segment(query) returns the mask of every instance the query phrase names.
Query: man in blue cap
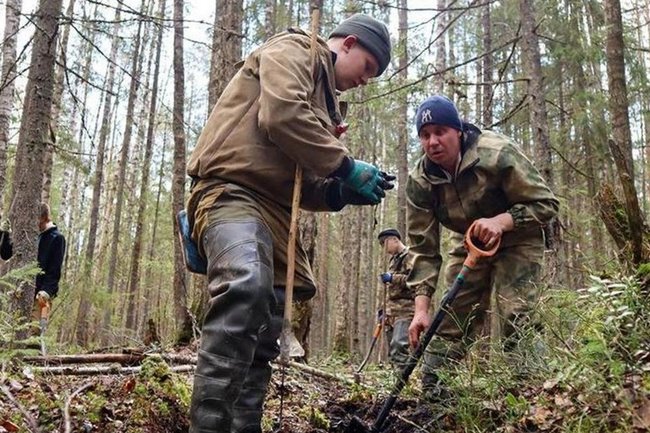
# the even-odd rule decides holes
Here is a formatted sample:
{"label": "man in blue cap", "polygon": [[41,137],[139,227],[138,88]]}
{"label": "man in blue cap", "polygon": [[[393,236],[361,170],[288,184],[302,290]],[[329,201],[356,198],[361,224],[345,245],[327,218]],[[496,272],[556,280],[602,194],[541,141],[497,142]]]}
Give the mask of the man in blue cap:
{"label": "man in blue cap", "polygon": [[[486,319],[490,310],[507,348],[513,347],[522,326],[526,324],[532,308],[539,297],[537,282],[540,273],[545,245],[542,227],[558,213],[559,202],[540,174],[512,140],[498,133],[480,129],[461,120],[455,104],[445,96],[435,95],[422,102],[417,111],[415,121],[418,136],[424,153],[409,176],[407,187],[407,222],[413,266],[406,285],[415,291],[415,314],[409,329],[410,344],[415,347],[422,332],[427,329],[431,321],[429,309],[431,297],[436,289],[442,261],[440,250],[441,225],[452,231],[452,249],[447,260],[444,284],[449,287],[458,273],[467,254],[463,244],[463,234],[476,221],[472,235],[489,249],[500,240],[500,247],[495,256],[481,262],[468,273],[463,286],[438,330],[437,334],[426,349],[422,371],[425,397],[436,401],[444,390],[438,380],[437,369],[450,360],[463,358],[469,344],[487,330]],[[496,305],[490,305],[492,291],[496,292]]]}

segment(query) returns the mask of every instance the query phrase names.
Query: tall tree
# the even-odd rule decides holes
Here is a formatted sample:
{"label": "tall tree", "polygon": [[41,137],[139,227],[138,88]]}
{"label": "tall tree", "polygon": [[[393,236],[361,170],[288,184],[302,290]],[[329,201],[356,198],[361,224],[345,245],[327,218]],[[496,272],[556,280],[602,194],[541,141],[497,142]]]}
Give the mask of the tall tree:
{"label": "tall tree", "polygon": [[216,0],[215,22],[213,30],[213,40],[208,93],[209,97],[209,104],[208,111],[209,113],[221,94],[236,71],[235,64],[241,60],[242,52],[242,38],[243,4],[242,0]]}
{"label": "tall tree", "polygon": [[[39,209],[40,197],[43,175],[43,157],[49,137],[54,80],[55,50],[59,24],[58,18],[62,8],[62,0],[41,0],[34,16],[35,28],[31,61],[25,95],[16,156],[16,167],[14,176],[12,205],[10,211],[10,218],[13,234],[14,256],[10,266],[17,268],[33,261],[36,256],[37,221],[40,214]],[[25,321],[30,317],[34,298],[34,285],[30,282],[21,284],[19,288],[17,301],[15,307]],[[26,335],[22,329],[16,335],[20,338]]]}
{"label": "tall tree", "polygon": [[[69,24],[64,27],[60,40],[60,48],[58,58],[58,64],[55,71],[53,101],[51,126],[52,130],[52,134],[56,134],[58,128],[58,124],[61,108],[64,83],[64,76],[66,65],[66,60],[70,29]],[[54,156],[54,143],[47,147],[44,156],[44,174],[42,196],[41,201],[49,204],[52,179],[52,172]],[[68,23],[72,22],[74,13],[75,0],[69,0],[68,6],[66,12],[66,20]]]}
{"label": "tall tree", "polygon": [[609,99],[612,122],[613,138],[610,142],[610,147],[615,160],[625,199],[625,205],[629,227],[629,241],[631,242],[632,260],[635,265],[644,261],[643,236],[645,229],[645,224],[640,209],[634,181],[634,166],[632,150],[632,140],[629,121],[627,88],[626,83],[623,30],[620,0],[605,0],[605,13],[608,31],[606,45],[608,83],[609,87]]}
{"label": "tall tree", "polygon": [[[402,234],[406,234],[406,184],[408,176],[408,132],[410,128],[408,126],[408,92],[403,92],[399,103],[398,140],[396,152],[397,170],[397,228]],[[405,84],[408,78],[408,0],[398,0],[399,32],[398,76],[401,85]]]}
{"label": "tall tree", "polygon": [[137,217],[135,228],[135,235],[132,253],[128,302],[127,319],[126,325],[128,329],[135,331],[137,326],[136,315],[136,307],[137,303],[136,298],[140,281],[140,268],[144,221],[148,198],[149,184],[149,177],[153,148],[153,141],[157,111],[158,85],[160,70],[160,61],[164,26],[163,25],[165,14],[165,0],[161,0],[158,15],[158,32],[155,50],[155,59],[147,130],[145,142],[145,147],[144,158],[142,165],[141,185]]}
{"label": "tall tree", "polygon": [[[130,73],[130,84],[126,115],[126,119],[119,161],[115,202],[115,211],[111,236],[107,283],[107,289],[109,296],[113,293],[115,286],[115,277],[117,269],[118,250],[120,237],[120,233],[126,176],[126,167],[128,162],[133,128],[134,109],[140,83],[141,55],[140,50],[143,21],[139,21],[135,38]],[[104,314],[102,326],[103,330],[102,340],[104,344],[108,342],[109,330],[111,325],[112,303],[110,302],[104,308]],[[142,0],[140,11],[145,11],[145,0]]]}
{"label": "tall tree", "polygon": [[492,38],[490,9],[491,7],[491,2],[486,2],[482,13],[483,43],[483,50],[485,54],[482,60],[481,67],[483,85],[481,86],[482,100],[481,106],[482,108],[481,119],[484,126],[492,125],[493,116],[493,83],[492,85],[493,69]]}
{"label": "tall tree", "polygon": [[[174,49],[173,62],[174,74],[173,119],[174,145],[172,191],[172,213],[174,232],[178,230],[175,216],[184,208],[186,152],[186,142],[184,125],[185,75],[183,63],[184,59],[183,44],[184,33],[183,28],[183,0],[174,0]],[[177,236],[174,236],[174,276],[173,283],[174,305],[174,313],[176,321],[176,342],[186,342],[192,337],[192,324],[187,305],[187,277],[183,262],[182,247]]]}
{"label": "tall tree", "polygon": [[[98,143],[93,181],[93,191],[90,209],[88,235],[85,249],[83,269],[84,281],[80,298],[77,316],[76,337],[77,344],[84,346],[88,343],[88,320],[90,313],[90,287],[88,283],[91,278],[98,228],[101,195],[104,176],[105,152],[110,130],[112,99],[114,95],[116,63],[112,60],[108,62],[106,84],[103,99],[103,109]],[[113,29],[113,35],[110,54],[110,59],[116,59],[120,44],[121,10],[119,4],[115,9]]]}
{"label": "tall tree", "polygon": [[[533,140],[536,146],[537,162],[541,168],[541,172],[551,189],[554,189],[554,181],[551,150],[549,137],[544,80],[541,64],[541,57],[537,32],[536,17],[533,0],[521,0],[520,5],[522,40],[521,38],[522,48],[523,68],[528,77],[527,98],[530,109],[530,121],[533,132]],[[559,222],[554,218],[550,224],[545,227],[546,241],[552,252],[549,256],[549,269],[557,269],[557,249],[559,245]]]}
{"label": "tall tree", "polygon": [[4,206],[3,199],[6,182],[7,150],[9,138],[9,131],[11,116],[14,105],[14,96],[16,72],[17,54],[16,50],[17,36],[20,20],[20,14],[22,6],[22,0],[7,0],[5,8],[5,26],[2,47],[2,67],[0,78],[0,217]]}

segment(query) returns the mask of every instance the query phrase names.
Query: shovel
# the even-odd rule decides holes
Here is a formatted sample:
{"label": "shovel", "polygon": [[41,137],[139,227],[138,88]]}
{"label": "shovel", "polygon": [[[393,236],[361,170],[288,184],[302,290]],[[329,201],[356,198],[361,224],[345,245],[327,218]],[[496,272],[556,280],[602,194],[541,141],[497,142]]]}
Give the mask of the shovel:
{"label": "shovel", "polygon": [[366,426],[363,420],[354,415],[344,433],[379,433],[398,397],[423,354],[426,348],[438,329],[447,312],[448,308],[464,284],[466,275],[475,267],[478,260],[482,258],[493,256],[499,247],[500,241],[495,244],[490,250],[483,250],[476,246],[471,238],[471,234],[475,223],[473,223],[465,234],[465,246],[468,252],[466,259],[452,286],[443,298],[437,311],[429,327],[416,348],[411,354],[389,396],[383,405],[372,426]]}
{"label": "shovel", "polygon": [[369,360],[375,346],[378,340],[382,329],[384,325],[385,318],[383,309],[379,309],[377,313],[377,323],[374,330],[373,334],[373,338],[370,346],[368,350],[366,355],[361,364],[356,371],[356,374],[360,374],[363,369]]}

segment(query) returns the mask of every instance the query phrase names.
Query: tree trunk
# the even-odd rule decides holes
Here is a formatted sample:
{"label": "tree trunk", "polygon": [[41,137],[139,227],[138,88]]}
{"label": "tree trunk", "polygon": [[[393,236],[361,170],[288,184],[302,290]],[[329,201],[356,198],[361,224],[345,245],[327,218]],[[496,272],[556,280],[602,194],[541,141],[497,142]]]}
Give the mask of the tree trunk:
{"label": "tree trunk", "polygon": [[314,270],[317,284],[317,292],[314,298],[313,303],[315,307],[313,321],[313,331],[311,334],[310,345],[313,351],[323,352],[327,349],[329,342],[329,274],[328,263],[330,243],[329,214],[325,213],[318,213],[318,230],[317,247]]}
{"label": "tree trunk", "polygon": [[[183,61],[184,57],[183,46],[183,0],[174,0],[174,55],[173,59],[174,77],[174,93],[173,118],[174,144],[172,194],[172,213],[174,233],[178,232],[178,226],[175,217],[184,207],[186,151],[184,123],[184,89],[185,75]],[[181,343],[188,342],[192,335],[192,324],[187,305],[187,278],[182,255],[182,247],[177,236],[174,236],[174,277],[173,286],[176,327],[176,342]]]}
{"label": "tree trunk", "polygon": [[276,0],[264,0],[264,39],[267,40],[276,33]]}
{"label": "tree trunk", "polygon": [[217,0],[216,5],[215,21],[210,71],[209,96],[209,112],[237,70],[234,65],[241,60],[242,52],[242,39],[243,5],[242,0]]}
{"label": "tree trunk", "polygon": [[351,239],[352,231],[351,223],[349,222],[350,214],[349,210],[341,214],[341,236],[343,240],[342,253],[342,260],[339,266],[345,269],[336,288],[336,294],[334,310],[336,312],[335,317],[333,343],[333,352],[345,353],[349,353],[350,349],[349,343],[350,339],[350,302],[349,287],[351,279],[351,272],[349,272],[348,264],[352,263],[355,252],[356,252],[351,242],[347,241]]}
{"label": "tree trunk", "polygon": [[628,110],[628,103],[625,69],[623,30],[620,4],[619,0],[605,0],[605,12],[607,27],[606,53],[610,108],[612,123],[613,141],[610,145],[610,150],[618,150],[623,158],[621,159],[614,155],[618,173],[625,197],[626,211],[630,229],[630,238],[633,264],[637,265],[644,260],[643,245],[643,233],[644,221],[642,217],[634,184],[634,167],[632,155],[632,143]]}
{"label": "tree trunk", "polygon": [[165,13],[165,0],[161,0],[159,14],[158,33],[155,51],[155,60],[147,132],[145,143],[144,159],[142,163],[141,185],[137,218],[135,228],[135,237],[132,251],[129,292],[127,298],[128,305],[126,327],[131,330],[137,331],[136,309],[137,303],[136,295],[138,291],[140,276],[140,268],[144,221],[148,199],[149,183],[149,177],[153,148],[153,143],[157,109],[158,84],[160,69],[160,62]]}
{"label": "tree trunk", "polygon": [[[396,152],[397,174],[397,228],[403,236],[406,236],[406,185],[408,177],[408,144],[409,136],[408,107],[408,94],[403,92],[401,98],[399,110],[397,127],[398,133],[398,140]],[[399,12],[399,81],[403,86],[408,79],[408,0],[398,0]]]}
{"label": "tree trunk", "polygon": [[20,19],[20,14],[22,6],[22,0],[7,0],[5,7],[5,27],[2,48],[2,67],[0,79],[0,217],[3,213],[4,195],[4,191],[6,183],[7,150],[9,138],[9,130],[12,112],[14,105],[14,96],[16,72],[16,42]]}
{"label": "tree trunk", "polygon": [[[58,130],[58,124],[61,107],[64,84],[64,70],[66,66],[67,51],[70,29],[69,24],[64,27],[62,35],[61,34],[60,49],[54,80],[53,101],[51,126],[53,138]],[[44,172],[43,187],[41,201],[44,203],[50,203],[50,198],[54,152],[54,148],[53,143],[46,148],[44,156]],[[67,21],[71,21],[73,17],[75,4],[75,0],[69,0],[65,16]]]}
{"label": "tree trunk", "polygon": [[[117,177],[117,185],[115,203],[115,211],[111,236],[111,243],[107,282],[107,290],[109,297],[109,301],[104,307],[102,344],[107,344],[109,340],[112,311],[112,294],[115,288],[115,281],[120,234],[126,175],[126,168],[129,157],[133,127],[133,114],[139,88],[139,79],[141,67],[141,57],[140,53],[141,37],[143,22],[139,21],[132,57],[132,61],[130,73],[131,77],[127,107],[125,129],[122,142]],[[145,11],[145,0],[142,0],[140,11]]]}
{"label": "tree trunk", "polygon": [[481,66],[482,72],[482,77],[483,85],[481,86],[482,102],[482,124],[485,126],[491,125],[493,121],[493,87],[492,83],[493,71],[493,54],[490,54],[492,47],[491,19],[490,12],[491,3],[487,2],[483,9],[482,17],[483,39],[483,52],[487,54],[483,57]]}
{"label": "tree trunk", "polygon": [[[439,72],[445,69],[447,63],[445,37],[443,33],[445,30],[447,13],[445,11],[447,4],[447,0],[437,0],[437,8],[439,11],[435,21],[435,27],[436,29],[435,34],[439,36],[434,48],[435,54],[434,60],[435,64],[435,70]],[[433,93],[442,94],[444,91],[444,76],[437,76],[432,84]]]}
{"label": "tree trunk", "polygon": [[[13,249],[14,255],[10,265],[15,269],[34,261],[36,254],[37,222],[40,214],[39,205],[43,174],[43,157],[49,136],[54,80],[55,50],[58,31],[58,18],[62,8],[62,0],[41,0],[33,18],[36,26],[33,42],[32,53],[18,142],[16,158],[16,169],[14,177],[12,206],[9,213],[13,234]],[[15,308],[24,320],[29,320],[34,300],[34,286],[32,282],[20,283]],[[20,339],[26,335],[25,329],[20,329],[15,336]]]}
{"label": "tree trunk", "polygon": [[[83,283],[77,315],[76,338],[77,344],[83,347],[87,345],[88,339],[90,307],[90,296],[94,288],[90,283],[92,274],[98,228],[100,204],[105,164],[105,152],[111,124],[111,109],[115,80],[115,73],[116,67],[114,62],[109,62],[103,104],[103,110],[96,157],[95,170],[93,181],[93,193],[90,207],[89,226],[83,266]],[[120,43],[121,9],[118,5],[115,10],[113,30],[113,37],[110,54],[111,59],[117,58],[117,54]]]}
{"label": "tree trunk", "polygon": [[[545,91],[541,65],[541,58],[535,22],[535,15],[533,0],[521,0],[520,5],[522,28],[522,50],[523,68],[529,79],[528,84],[527,97],[530,105],[531,127],[533,131],[533,140],[536,146],[537,161],[540,167],[540,171],[551,189],[554,190],[554,180],[552,168],[552,155],[549,140],[547,113],[545,99]],[[548,258],[548,268],[552,270],[557,269],[557,255],[559,244],[559,224],[555,217],[544,229],[547,245],[551,251]]]}

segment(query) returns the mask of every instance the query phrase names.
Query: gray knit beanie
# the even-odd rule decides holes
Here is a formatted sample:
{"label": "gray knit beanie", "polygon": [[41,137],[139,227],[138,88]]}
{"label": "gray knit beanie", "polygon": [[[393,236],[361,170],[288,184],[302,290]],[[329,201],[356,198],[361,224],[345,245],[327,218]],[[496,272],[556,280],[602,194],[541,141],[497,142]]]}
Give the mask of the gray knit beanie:
{"label": "gray knit beanie", "polygon": [[340,23],[328,37],[343,37],[353,35],[357,37],[360,44],[370,52],[375,58],[379,66],[377,76],[381,75],[385,70],[390,62],[391,56],[391,45],[390,36],[386,25],[372,17],[358,12]]}

